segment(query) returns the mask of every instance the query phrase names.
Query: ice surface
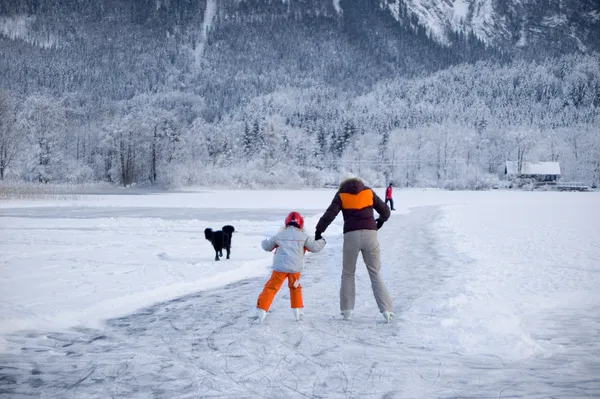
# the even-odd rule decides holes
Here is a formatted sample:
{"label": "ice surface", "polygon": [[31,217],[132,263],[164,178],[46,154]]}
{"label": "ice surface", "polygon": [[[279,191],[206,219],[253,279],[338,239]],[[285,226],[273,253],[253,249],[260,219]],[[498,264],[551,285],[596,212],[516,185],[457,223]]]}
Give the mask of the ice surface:
{"label": "ice surface", "polygon": [[[51,203],[3,203],[0,210],[0,395],[73,398],[120,397],[126,398],[267,397],[363,397],[367,398],[486,397],[599,397],[600,391],[600,222],[598,193],[459,192],[394,190],[399,209],[380,231],[383,274],[395,303],[396,320],[388,325],[377,310],[362,259],[357,266],[357,304],[352,321],[342,321],[338,303],[342,238],[340,220],[323,234],[329,243],[322,253],[308,255],[303,279],[305,314],[303,322],[295,322],[286,288],[279,293],[263,325],[253,321],[255,299],[268,278],[270,254],[259,250],[260,239],[278,229],[289,204],[304,210],[310,230],[333,196],[331,191],[237,193],[245,200],[236,208],[226,191],[151,196],[133,199],[126,196],[80,200],[70,208]],[[237,226],[231,261],[213,262],[210,244],[201,237],[204,226],[219,226],[227,221]]]}

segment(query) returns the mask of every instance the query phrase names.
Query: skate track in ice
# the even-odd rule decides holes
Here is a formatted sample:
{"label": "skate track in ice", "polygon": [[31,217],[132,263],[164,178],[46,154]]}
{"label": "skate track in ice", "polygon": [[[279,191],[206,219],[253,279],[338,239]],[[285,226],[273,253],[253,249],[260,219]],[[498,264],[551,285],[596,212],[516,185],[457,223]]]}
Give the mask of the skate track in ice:
{"label": "skate track in ice", "polygon": [[[337,225],[325,234],[328,244],[322,253],[308,256],[303,278],[305,313],[303,322],[294,322],[286,286],[280,291],[263,325],[252,320],[254,302],[268,276],[269,254],[251,252],[243,262],[235,248],[261,240],[264,232],[278,227],[280,212],[254,211],[229,211],[228,217],[247,225],[234,239],[233,265],[247,264],[253,269],[244,279],[158,303],[109,320],[97,327],[82,326],[65,329],[37,328],[4,332],[0,360],[0,397],[97,398],[144,398],[257,397],[280,398],[497,398],[600,397],[600,301],[595,288],[600,281],[597,235],[584,243],[585,230],[571,217],[554,216],[553,221],[537,217],[504,230],[512,234],[484,231],[498,226],[498,215],[463,218],[471,209],[464,198],[447,197],[395,213],[380,232],[384,277],[395,303],[396,320],[388,325],[377,311],[362,260],[357,267],[357,302],[352,321],[340,320],[338,304],[342,238]],[[27,217],[25,208],[2,209],[9,226],[0,230],[3,238],[20,229],[33,235],[45,218],[132,218],[122,225],[113,220],[113,230],[124,230],[132,222],[141,236],[146,222],[153,226],[146,239],[159,248],[160,237],[152,241],[157,234],[180,241],[183,246],[203,246],[203,241],[185,241],[198,227],[180,219],[187,217],[209,220],[211,212],[193,211],[182,214],[142,208],[36,209]],[[185,273],[209,265],[167,250],[154,249],[173,273]],[[539,222],[563,229],[555,235],[540,225],[531,229],[539,234],[528,242],[526,227]],[[103,227],[86,231],[85,222],[73,228],[100,240]],[[163,217],[162,234],[146,219],[150,217]],[[544,196],[530,202],[530,209],[545,210]],[[320,212],[311,208],[304,212],[313,226]],[[542,243],[559,246],[544,257]],[[1,266],[6,269],[17,262],[15,253]],[[208,243],[197,254],[211,256]],[[19,309],[2,307],[11,317]],[[57,251],[73,249],[57,242]],[[587,223],[598,219],[597,214],[588,214]],[[53,253],[44,253],[37,260],[50,259]],[[507,254],[510,249],[521,248],[519,254]],[[479,207],[494,207],[485,199]],[[117,267],[136,267],[125,262]],[[571,239],[556,238],[570,233]],[[118,256],[108,260],[118,264]],[[555,209],[554,199],[547,207]]]}

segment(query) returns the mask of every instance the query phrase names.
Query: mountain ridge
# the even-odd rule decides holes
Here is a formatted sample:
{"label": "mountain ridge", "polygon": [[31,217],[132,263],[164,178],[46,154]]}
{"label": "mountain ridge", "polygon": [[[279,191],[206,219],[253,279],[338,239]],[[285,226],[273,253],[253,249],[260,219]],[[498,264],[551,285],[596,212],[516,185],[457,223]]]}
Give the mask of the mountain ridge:
{"label": "mountain ridge", "polygon": [[[197,24],[205,32],[213,27],[212,18],[216,24],[227,20],[250,20],[262,17],[313,18],[344,19],[356,9],[377,8],[384,10],[402,26],[425,30],[432,39],[443,45],[452,46],[456,35],[472,35],[487,45],[515,50],[529,48],[539,50],[538,46],[557,51],[596,51],[600,49],[600,2],[592,0],[380,0],[369,2],[360,2],[344,0],[206,0],[177,2],[166,0],[128,0],[120,2],[115,0],[102,0],[93,4],[75,0],[60,0],[51,5],[31,0],[3,0],[0,4],[0,34],[11,39],[21,39],[47,47],[59,44],[63,32],[53,32],[53,24],[62,18],[80,17],[115,18],[115,14],[130,12],[132,24],[151,20],[175,32],[186,28],[186,24]],[[31,33],[37,29],[39,34],[35,39]]]}

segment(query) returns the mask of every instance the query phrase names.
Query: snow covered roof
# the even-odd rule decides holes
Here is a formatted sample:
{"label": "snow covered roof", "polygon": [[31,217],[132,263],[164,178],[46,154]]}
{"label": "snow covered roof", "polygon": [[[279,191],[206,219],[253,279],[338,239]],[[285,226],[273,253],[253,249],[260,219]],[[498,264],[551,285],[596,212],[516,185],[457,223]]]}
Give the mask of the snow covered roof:
{"label": "snow covered roof", "polygon": [[514,161],[507,161],[506,166],[505,173],[509,175],[561,175],[559,162],[539,162],[535,163],[529,162],[523,162],[521,166],[521,171],[519,174],[518,167],[518,162]]}

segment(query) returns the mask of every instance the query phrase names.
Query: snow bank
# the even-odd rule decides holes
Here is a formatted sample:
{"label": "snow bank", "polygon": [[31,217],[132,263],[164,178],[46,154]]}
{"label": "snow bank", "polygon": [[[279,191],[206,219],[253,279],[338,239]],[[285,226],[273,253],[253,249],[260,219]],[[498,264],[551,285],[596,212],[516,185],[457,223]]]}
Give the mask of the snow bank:
{"label": "snow bank", "polygon": [[587,195],[555,193],[485,192],[465,195],[466,203],[446,206],[438,226],[440,233],[459,253],[459,257],[451,260],[458,263],[461,283],[448,290],[447,296],[437,309],[448,312],[448,316],[441,322],[441,328],[456,339],[457,346],[471,353],[486,353],[492,344],[497,354],[518,358],[539,355],[547,355],[561,347],[535,338],[548,328],[540,321],[545,318],[560,319],[566,315],[581,314],[580,320],[585,320],[600,302],[600,225],[599,196],[594,193]]}

